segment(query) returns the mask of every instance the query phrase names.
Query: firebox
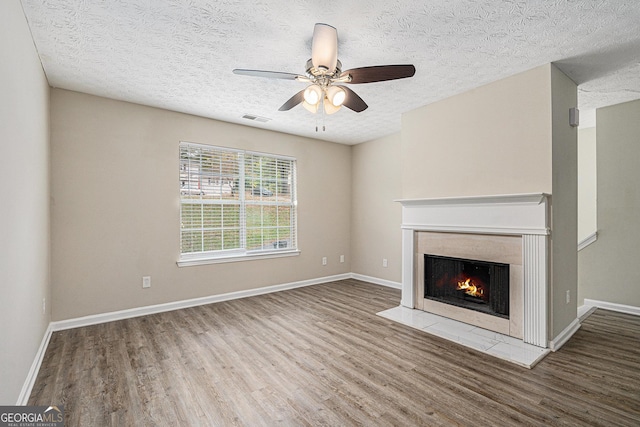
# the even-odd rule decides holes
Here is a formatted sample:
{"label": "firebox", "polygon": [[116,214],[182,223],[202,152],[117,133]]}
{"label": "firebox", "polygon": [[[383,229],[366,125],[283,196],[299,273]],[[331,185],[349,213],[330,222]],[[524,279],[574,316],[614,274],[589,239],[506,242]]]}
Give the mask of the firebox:
{"label": "firebox", "polygon": [[490,262],[424,254],[425,278],[424,294],[425,298],[473,310],[503,318],[509,318],[509,264]]}

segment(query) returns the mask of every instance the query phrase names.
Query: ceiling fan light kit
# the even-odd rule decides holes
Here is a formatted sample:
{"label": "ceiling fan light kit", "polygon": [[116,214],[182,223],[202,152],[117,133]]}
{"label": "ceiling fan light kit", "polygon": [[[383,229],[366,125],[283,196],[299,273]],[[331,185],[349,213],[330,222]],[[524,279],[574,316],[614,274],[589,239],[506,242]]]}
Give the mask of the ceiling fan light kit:
{"label": "ceiling fan light kit", "polygon": [[338,111],[343,105],[355,112],[360,113],[369,107],[353,90],[339,84],[356,84],[377,82],[400,79],[411,77],[415,74],[415,67],[411,65],[386,65],[355,68],[342,72],[342,65],[338,57],[338,44],[336,27],[325,24],[320,23],[315,24],[312,42],[312,54],[306,65],[306,76],[289,73],[257,70],[239,69],[232,70],[236,74],[260,77],[294,80],[311,84],[308,87],[297,93],[280,107],[278,111],[287,111],[300,104],[309,111],[315,114],[320,110],[327,114],[332,114]]}
{"label": "ceiling fan light kit", "polygon": [[305,89],[303,95],[303,107],[313,113],[317,113],[321,103],[326,114],[332,114],[336,112],[340,109],[346,98],[346,92],[340,86],[330,86],[323,88],[316,84],[312,84]]}

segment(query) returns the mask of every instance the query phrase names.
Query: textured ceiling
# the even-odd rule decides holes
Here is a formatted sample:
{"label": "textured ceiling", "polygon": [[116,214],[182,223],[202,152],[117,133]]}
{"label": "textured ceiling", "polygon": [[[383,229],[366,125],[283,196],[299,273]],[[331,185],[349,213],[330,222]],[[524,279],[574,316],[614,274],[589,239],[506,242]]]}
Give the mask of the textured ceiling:
{"label": "textured ceiling", "polygon": [[[48,80],[52,86],[278,131],[349,144],[362,142],[400,131],[401,113],[473,88],[553,61],[579,85],[579,107],[582,111],[640,98],[640,3],[636,0],[556,0],[552,1],[480,0],[422,1],[406,0],[343,0],[339,2],[266,0],[21,0]],[[298,82],[233,75],[232,68],[246,68],[304,74],[305,64],[310,57],[312,29],[317,21],[327,23],[338,28],[339,56],[344,70],[361,66],[413,63],[418,71],[412,79],[350,86],[370,105],[362,114],[345,109],[324,118],[325,131],[316,132],[316,125],[323,126],[322,116],[313,115],[300,106],[283,113],[277,109],[305,84]],[[272,119],[265,124],[241,118],[245,113]]]}

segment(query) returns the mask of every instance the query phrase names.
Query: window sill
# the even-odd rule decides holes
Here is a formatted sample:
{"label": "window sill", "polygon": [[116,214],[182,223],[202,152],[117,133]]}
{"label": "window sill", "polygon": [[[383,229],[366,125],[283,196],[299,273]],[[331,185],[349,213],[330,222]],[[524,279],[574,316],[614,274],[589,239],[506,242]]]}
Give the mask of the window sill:
{"label": "window sill", "polygon": [[248,261],[266,259],[288,257],[296,256],[300,255],[300,250],[290,250],[286,251],[282,251],[263,253],[253,254],[233,255],[214,257],[209,257],[186,259],[177,261],[178,267],[187,267],[192,266],[214,264],[236,262]]}

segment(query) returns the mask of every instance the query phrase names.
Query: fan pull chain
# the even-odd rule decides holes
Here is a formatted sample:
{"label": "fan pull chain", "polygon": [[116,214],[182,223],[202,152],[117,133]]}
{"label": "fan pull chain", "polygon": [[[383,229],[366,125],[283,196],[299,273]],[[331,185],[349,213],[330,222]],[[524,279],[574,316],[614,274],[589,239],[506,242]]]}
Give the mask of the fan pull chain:
{"label": "fan pull chain", "polygon": [[319,107],[321,111],[321,119],[318,118],[318,115],[316,115],[316,125],[315,129],[317,133],[319,130],[319,120],[321,120],[322,128],[322,132],[326,131],[325,120],[324,97],[323,99],[322,97]]}

